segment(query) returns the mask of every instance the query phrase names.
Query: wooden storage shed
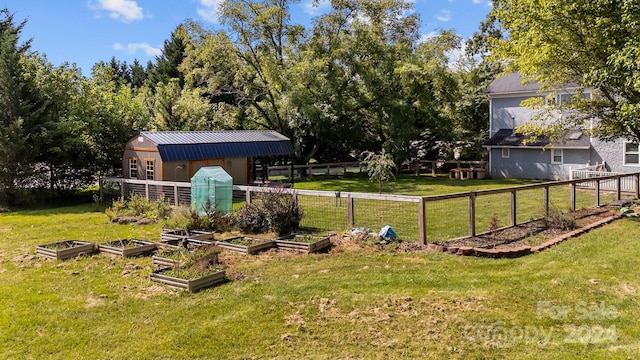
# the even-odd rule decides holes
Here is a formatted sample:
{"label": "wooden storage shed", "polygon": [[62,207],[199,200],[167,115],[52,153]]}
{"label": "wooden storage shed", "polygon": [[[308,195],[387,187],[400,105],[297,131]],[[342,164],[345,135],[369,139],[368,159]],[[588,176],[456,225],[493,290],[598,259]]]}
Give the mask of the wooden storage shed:
{"label": "wooden storage shed", "polygon": [[293,149],[290,139],[274,131],[246,130],[231,130],[227,131],[186,131],[142,132],[127,142],[122,160],[123,178],[164,181],[179,181],[188,182],[199,169],[206,166],[220,166],[232,176],[235,185],[247,185],[255,179],[255,158],[262,158],[265,164],[264,158],[271,156],[293,155]]}

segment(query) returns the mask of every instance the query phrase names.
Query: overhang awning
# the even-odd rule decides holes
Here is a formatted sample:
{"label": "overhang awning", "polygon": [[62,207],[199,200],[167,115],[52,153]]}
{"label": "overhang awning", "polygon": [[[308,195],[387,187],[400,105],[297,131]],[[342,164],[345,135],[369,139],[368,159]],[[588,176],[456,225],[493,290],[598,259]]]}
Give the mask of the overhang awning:
{"label": "overhang awning", "polygon": [[573,129],[568,131],[563,140],[552,143],[547,135],[538,136],[535,140],[528,140],[531,138],[522,134],[516,133],[514,129],[501,129],[482,145],[483,147],[490,148],[502,148],[507,147],[512,148],[516,147],[529,148],[541,148],[545,147],[563,149],[589,149],[591,145],[589,136],[585,134],[583,130],[577,129]]}

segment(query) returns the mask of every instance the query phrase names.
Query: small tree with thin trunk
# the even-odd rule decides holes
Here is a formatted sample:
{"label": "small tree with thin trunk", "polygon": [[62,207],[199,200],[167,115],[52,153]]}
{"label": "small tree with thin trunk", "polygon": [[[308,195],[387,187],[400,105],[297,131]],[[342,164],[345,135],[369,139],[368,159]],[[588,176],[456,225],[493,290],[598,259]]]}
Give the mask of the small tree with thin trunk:
{"label": "small tree with thin trunk", "polygon": [[366,156],[363,161],[367,168],[367,172],[369,175],[370,182],[377,181],[379,186],[379,193],[382,193],[382,183],[388,181],[394,177],[393,172],[395,165],[391,155],[387,153],[383,149],[379,155],[373,152],[365,152]]}

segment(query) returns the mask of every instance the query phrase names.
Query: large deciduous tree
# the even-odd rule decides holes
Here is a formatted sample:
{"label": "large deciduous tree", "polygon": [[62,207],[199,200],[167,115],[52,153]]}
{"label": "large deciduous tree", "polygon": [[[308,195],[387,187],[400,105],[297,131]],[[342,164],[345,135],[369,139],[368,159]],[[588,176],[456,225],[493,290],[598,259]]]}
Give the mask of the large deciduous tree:
{"label": "large deciduous tree", "polygon": [[569,106],[580,111],[571,113],[585,115],[569,117],[563,125],[567,127],[576,126],[586,118],[599,118],[594,134],[606,140],[623,137],[640,142],[640,31],[640,3],[635,0],[494,0],[492,12],[499,26],[506,34],[505,38],[495,41],[490,48],[494,57],[505,61],[508,71],[518,71],[526,78],[537,81],[550,91],[569,84],[577,85],[581,89],[595,89],[597,96],[588,100],[577,97]]}

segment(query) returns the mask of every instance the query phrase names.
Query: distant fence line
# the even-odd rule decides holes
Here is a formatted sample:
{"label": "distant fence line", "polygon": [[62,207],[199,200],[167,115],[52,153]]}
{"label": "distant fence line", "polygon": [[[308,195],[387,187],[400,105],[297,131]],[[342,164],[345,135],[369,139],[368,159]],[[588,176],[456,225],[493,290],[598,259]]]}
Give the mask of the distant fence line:
{"label": "distant fence line", "polygon": [[[357,171],[359,174],[366,170],[366,164],[361,162],[340,162],[336,163],[331,163],[296,165],[270,166],[267,167],[268,176],[281,175],[292,177],[292,171],[294,175],[300,175],[301,171],[305,171],[308,174],[343,175],[349,171]],[[433,176],[436,176],[437,171],[442,169],[449,165],[454,165],[458,168],[463,167],[486,167],[487,162],[485,161],[427,160],[409,162],[401,165],[399,170],[406,171],[411,171],[417,175],[423,173],[429,173]],[[255,173],[259,175],[263,173],[263,169],[260,166]]]}
{"label": "distant fence line", "polygon": [[[422,244],[479,235],[489,230],[493,218],[501,220],[500,228],[510,227],[548,216],[551,208],[574,210],[601,205],[615,200],[640,198],[640,173],[629,173],[589,178],[539,183],[505,188],[427,196],[414,196],[308,190],[234,185],[235,199],[250,203],[257,193],[271,191],[293,194],[306,213],[300,226],[317,229],[339,231],[356,227],[376,229],[389,224],[403,240],[416,240]],[[190,204],[190,183],[151,181],[116,178],[105,178],[100,181],[101,189],[114,185],[120,186],[120,196],[127,196],[132,193],[142,194],[151,199],[163,197],[175,205]],[[604,189],[602,184],[614,184],[616,189]],[[628,189],[621,184],[633,184]]]}

